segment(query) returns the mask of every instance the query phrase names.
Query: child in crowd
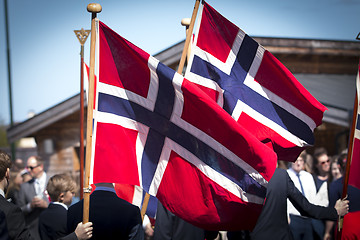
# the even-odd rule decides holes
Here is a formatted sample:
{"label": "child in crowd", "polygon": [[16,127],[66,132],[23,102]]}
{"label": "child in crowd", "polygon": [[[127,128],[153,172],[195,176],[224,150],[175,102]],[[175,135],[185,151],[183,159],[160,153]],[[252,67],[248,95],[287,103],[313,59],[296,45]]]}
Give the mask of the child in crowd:
{"label": "child in crowd", "polygon": [[68,207],[71,203],[76,189],[76,184],[74,180],[69,176],[65,174],[57,174],[50,178],[47,185],[47,191],[50,197],[51,201],[47,209],[42,212],[39,218],[39,228],[40,236],[42,240],[53,239],[58,239],[64,237],[66,237],[62,239],[82,239],[76,231],[68,236],[73,235],[71,238],[66,238],[68,232],[67,229],[67,211]]}

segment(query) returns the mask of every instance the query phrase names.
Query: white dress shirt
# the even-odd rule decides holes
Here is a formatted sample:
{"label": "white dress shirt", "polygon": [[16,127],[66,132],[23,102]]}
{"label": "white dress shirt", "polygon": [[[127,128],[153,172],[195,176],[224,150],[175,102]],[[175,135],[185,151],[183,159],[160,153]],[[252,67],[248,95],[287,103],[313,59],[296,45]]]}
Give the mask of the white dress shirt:
{"label": "white dress shirt", "polygon": [[[310,203],[315,203],[316,195],[316,188],[314,180],[312,176],[309,172],[303,170],[299,172],[299,176],[301,181],[304,192],[304,195]],[[301,192],[301,188],[299,179],[296,172],[291,168],[287,170],[287,171],[296,188]],[[288,214],[299,215],[301,215],[300,214],[288,199],[287,201],[287,206]]]}

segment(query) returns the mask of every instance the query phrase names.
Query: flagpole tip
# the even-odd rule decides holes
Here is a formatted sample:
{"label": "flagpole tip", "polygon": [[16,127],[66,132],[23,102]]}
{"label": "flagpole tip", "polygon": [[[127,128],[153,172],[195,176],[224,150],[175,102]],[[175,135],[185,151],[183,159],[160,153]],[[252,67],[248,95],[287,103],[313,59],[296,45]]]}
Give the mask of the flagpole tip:
{"label": "flagpole tip", "polygon": [[96,3],[90,3],[89,5],[88,3],[87,10],[89,12],[94,13],[98,13],[102,11],[102,8],[100,4]]}
{"label": "flagpole tip", "polygon": [[184,26],[189,26],[190,24],[191,19],[189,18],[183,18],[181,21],[181,25]]}

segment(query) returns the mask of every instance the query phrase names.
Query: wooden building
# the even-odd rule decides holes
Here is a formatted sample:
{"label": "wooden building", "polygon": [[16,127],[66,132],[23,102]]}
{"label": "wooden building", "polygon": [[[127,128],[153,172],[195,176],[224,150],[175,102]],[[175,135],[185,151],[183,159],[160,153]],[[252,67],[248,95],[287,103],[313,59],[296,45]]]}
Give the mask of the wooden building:
{"label": "wooden building", "polygon": [[[323,124],[315,130],[315,146],[325,146],[331,155],[338,153],[347,146],[351,118],[355,92],[355,80],[358,67],[360,52],[360,42],[350,41],[333,41],[301,39],[268,38],[258,37],[253,38],[267,49],[285,65],[310,92],[314,96],[329,109],[324,115]],[[35,116],[8,129],[7,134],[10,143],[24,137],[34,137],[36,141],[38,154],[46,160],[46,170],[50,175],[61,172],[70,172],[78,176],[79,166],[79,137],[80,93]],[[176,69],[179,62],[184,44],[184,40],[155,55],[160,61],[171,68]],[[86,119],[84,132],[86,133]]]}

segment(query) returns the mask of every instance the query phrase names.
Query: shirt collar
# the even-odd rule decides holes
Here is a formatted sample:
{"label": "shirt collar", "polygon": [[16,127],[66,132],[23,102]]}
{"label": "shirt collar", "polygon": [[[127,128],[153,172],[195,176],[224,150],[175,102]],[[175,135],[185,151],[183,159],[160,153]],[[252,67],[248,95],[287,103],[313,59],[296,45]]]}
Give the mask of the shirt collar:
{"label": "shirt collar", "polygon": [[38,182],[44,185],[46,184],[46,172],[43,172],[42,176],[38,179],[36,179]]}
{"label": "shirt collar", "polygon": [[116,192],[114,188],[108,187],[98,186],[100,187],[97,187],[96,186],[95,191],[100,190],[112,192],[116,194]]}
{"label": "shirt collar", "polygon": [[59,202],[52,202],[52,204],[55,204],[63,206],[66,210],[68,210],[68,206],[66,204]]}
{"label": "shirt collar", "polygon": [[5,194],[3,190],[1,188],[0,191],[0,195],[2,195],[5,199]]}

